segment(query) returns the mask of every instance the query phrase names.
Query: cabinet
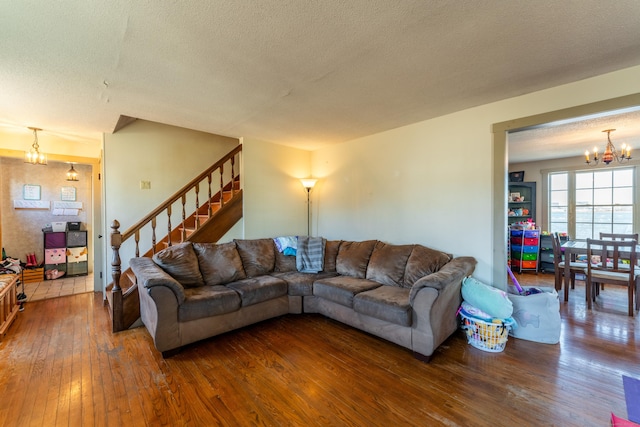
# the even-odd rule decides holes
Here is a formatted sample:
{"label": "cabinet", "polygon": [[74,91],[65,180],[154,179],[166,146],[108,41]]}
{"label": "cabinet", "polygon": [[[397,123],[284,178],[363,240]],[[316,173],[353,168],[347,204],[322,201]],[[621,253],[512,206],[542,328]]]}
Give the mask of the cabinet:
{"label": "cabinet", "polygon": [[515,227],[510,229],[509,238],[510,259],[512,270],[520,272],[527,270],[538,272],[539,264],[540,229],[524,229]]}
{"label": "cabinet", "polygon": [[508,188],[508,225],[519,222],[525,222],[529,220],[535,222],[536,218],[536,182],[510,182]]}
{"label": "cabinet", "polygon": [[47,276],[47,271],[57,270],[59,272],[64,272],[66,276],[88,275],[88,269],[87,231],[70,231],[54,232],[48,231],[44,232],[45,267],[45,276]]}

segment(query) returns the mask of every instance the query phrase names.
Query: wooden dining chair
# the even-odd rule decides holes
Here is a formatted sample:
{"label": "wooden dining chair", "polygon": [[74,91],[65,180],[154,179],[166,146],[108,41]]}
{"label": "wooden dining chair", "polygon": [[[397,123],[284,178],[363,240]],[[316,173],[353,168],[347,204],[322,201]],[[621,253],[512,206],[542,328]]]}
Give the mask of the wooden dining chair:
{"label": "wooden dining chair", "polygon": [[[601,240],[633,240],[638,241],[639,233],[606,233],[600,232],[599,234]],[[604,290],[604,282],[600,286],[601,289]],[[598,293],[596,288],[596,290],[596,296]]]}
{"label": "wooden dining chair", "polygon": [[[559,291],[562,287],[565,265],[566,260],[563,260],[563,256],[560,239],[558,233],[554,231],[551,236],[554,259],[555,279],[555,289]],[[587,267],[587,263],[583,262],[572,262],[568,259],[570,272],[570,283],[571,289],[575,289],[575,281],[576,273],[580,274],[584,274],[584,272]],[[564,285],[564,302],[568,301],[569,286],[566,282]]]}
{"label": "wooden dining chair", "polygon": [[[628,290],[628,304],[629,316],[634,316],[634,307],[637,311],[639,307],[637,295],[640,272],[635,266],[637,261],[637,255],[636,250],[637,240],[611,240],[587,239],[587,258],[588,262],[586,272],[586,282],[587,306],[590,310],[597,293],[597,285],[602,283],[627,286]],[[629,265],[622,261],[628,260]]]}

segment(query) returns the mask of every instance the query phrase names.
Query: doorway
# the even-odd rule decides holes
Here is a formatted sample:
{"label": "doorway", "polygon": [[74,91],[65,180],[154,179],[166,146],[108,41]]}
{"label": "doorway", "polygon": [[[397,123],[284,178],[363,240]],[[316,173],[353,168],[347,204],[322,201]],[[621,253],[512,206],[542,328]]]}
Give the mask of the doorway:
{"label": "doorway", "polygon": [[493,197],[493,272],[494,284],[501,289],[507,290],[507,249],[505,244],[507,237],[507,209],[508,167],[508,133],[523,129],[529,128],[563,120],[569,120],[585,116],[589,116],[604,112],[619,110],[636,107],[640,107],[640,94],[625,96],[555,111],[494,124],[492,127],[494,154]]}

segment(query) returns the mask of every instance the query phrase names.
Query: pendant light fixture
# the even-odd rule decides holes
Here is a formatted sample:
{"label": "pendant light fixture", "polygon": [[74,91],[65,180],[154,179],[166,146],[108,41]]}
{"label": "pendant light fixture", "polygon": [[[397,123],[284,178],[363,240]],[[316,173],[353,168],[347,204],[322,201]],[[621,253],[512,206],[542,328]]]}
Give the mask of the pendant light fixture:
{"label": "pendant light fixture", "polygon": [[25,157],[24,162],[29,163],[35,165],[37,164],[42,165],[47,165],[47,155],[39,151],[39,146],[38,142],[37,131],[43,130],[38,128],[32,127],[28,127],[33,131],[34,137],[34,141],[31,150],[25,152]]}
{"label": "pendant light fixture", "polygon": [[69,163],[71,164],[71,168],[68,170],[66,176],[67,174],[66,180],[69,181],[78,181],[78,173],[74,168],[73,163]]}

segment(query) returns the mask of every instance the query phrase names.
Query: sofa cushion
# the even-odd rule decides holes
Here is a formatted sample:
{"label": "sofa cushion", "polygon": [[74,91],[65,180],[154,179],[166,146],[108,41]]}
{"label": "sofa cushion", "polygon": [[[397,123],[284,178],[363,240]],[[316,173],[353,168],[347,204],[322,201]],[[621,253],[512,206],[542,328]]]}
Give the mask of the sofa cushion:
{"label": "sofa cushion", "polygon": [[347,307],[352,307],[354,296],[359,293],[380,287],[379,283],[368,280],[346,276],[339,276],[337,277],[316,280],[313,285],[313,292],[314,296],[324,298]]}
{"label": "sofa cushion", "polygon": [[227,313],[238,310],[241,304],[240,296],[233,290],[221,285],[215,286],[204,286],[185,289],[185,299],[178,309],[178,315],[179,321],[184,322]]}
{"label": "sofa cushion", "polygon": [[414,245],[392,245],[381,242],[377,242],[369,260],[366,273],[366,278],[380,283],[385,285],[398,286],[402,286],[406,267],[407,261],[412,252]]}
{"label": "sofa cushion", "polygon": [[336,272],[305,273],[294,271],[290,272],[282,272],[272,273],[271,275],[287,282],[288,288],[288,295],[293,296],[309,296],[313,294],[313,282],[319,279],[328,278],[337,276]]}
{"label": "sofa cushion", "polygon": [[443,252],[439,251],[420,245],[415,245],[413,250],[407,262],[404,277],[404,287],[410,288],[418,280],[423,277],[436,272],[443,266],[451,260],[452,256]]}
{"label": "sofa cushion", "polygon": [[353,307],[356,312],[403,326],[411,326],[412,322],[412,309],[409,300],[410,289],[394,286],[381,286],[375,289],[357,294],[354,298]]}
{"label": "sofa cushion", "polygon": [[186,288],[201,286],[205,283],[199,269],[198,258],[192,246],[191,242],[186,242],[171,246],[154,254],[152,258],[154,262]]}
{"label": "sofa cushion", "polygon": [[285,272],[296,271],[296,255],[286,255],[278,250],[276,246],[274,249],[275,261],[274,272]]}
{"label": "sofa cushion", "polygon": [[275,245],[272,239],[234,240],[241,258],[246,276],[250,278],[260,276],[272,272],[275,266]]}
{"label": "sofa cushion", "polygon": [[224,243],[225,244],[203,243],[193,243],[193,247],[198,259],[201,274],[206,285],[212,286],[225,284],[234,281],[246,278],[241,259],[234,242]]}
{"label": "sofa cushion", "polygon": [[377,241],[375,240],[368,240],[370,241],[356,242],[348,242],[344,241],[340,244],[336,261],[336,271],[341,275],[364,279],[366,275],[367,266],[372,252]]}
{"label": "sofa cushion", "polygon": [[226,287],[232,289],[240,295],[243,307],[255,304],[282,296],[287,295],[287,283],[283,280],[269,275],[259,276],[260,277],[249,278],[227,284]]}
{"label": "sofa cushion", "polygon": [[325,246],[325,250],[324,267],[323,271],[328,272],[336,272],[336,260],[340,245],[343,242],[340,240],[331,241],[327,240]]}

